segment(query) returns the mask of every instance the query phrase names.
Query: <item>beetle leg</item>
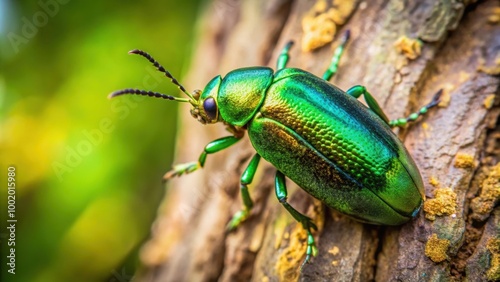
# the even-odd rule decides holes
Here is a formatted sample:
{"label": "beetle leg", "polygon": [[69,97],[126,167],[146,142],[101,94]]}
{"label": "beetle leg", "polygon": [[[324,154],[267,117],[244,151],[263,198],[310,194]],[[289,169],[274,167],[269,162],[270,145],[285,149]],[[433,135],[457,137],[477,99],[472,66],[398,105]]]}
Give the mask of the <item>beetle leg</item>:
{"label": "beetle leg", "polygon": [[366,102],[371,110],[373,111],[386,122],[389,126],[394,127],[401,127],[405,126],[408,122],[412,122],[416,120],[420,116],[426,114],[429,109],[439,104],[441,95],[442,93],[442,89],[437,92],[430,103],[424,106],[418,111],[409,115],[409,116],[405,118],[401,118],[389,121],[387,117],[380,107],[377,102],[372,95],[368,92],[364,86],[358,85],[347,90],[346,93],[353,97],[358,98],[363,95]]}
{"label": "beetle leg", "polygon": [[285,46],[281,52],[278,58],[277,63],[277,70],[279,70],[285,68],[287,64],[290,57],[289,52],[290,48],[292,47],[294,43],[293,41],[289,41]]}
{"label": "beetle leg", "polygon": [[236,213],[234,215],[230,222],[227,225],[226,229],[230,231],[238,227],[243,221],[247,219],[253,206],[253,202],[249,194],[247,185],[251,183],[253,179],[261,157],[259,154],[255,154],[247,167],[243,173],[240,180],[240,189],[244,205],[244,209],[243,209]]}
{"label": "beetle leg", "polygon": [[364,86],[359,85],[352,87],[346,91],[347,94],[357,99],[358,98],[359,98],[362,94],[369,108],[374,112],[387,123],[389,124],[389,120],[383,111],[378,104],[374,97],[368,92]]}
{"label": "beetle leg", "polygon": [[442,89],[440,89],[434,96],[431,102],[428,104],[419,109],[418,111],[411,114],[407,117],[405,118],[401,118],[389,121],[389,125],[392,127],[400,127],[405,126],[408,122],[412,122],[416,120],[419,116],[426,114],[429,109],[439,104],[441,95],[442,95]]}
{"label": "beetle leg", "polygon": [[292,207],[287,201],[287,191],[285,182],[285,178],[284,174],[277,170],[275,181],[275,192],[277,197],[279,201],[285,208],[297,221],[301,223],[303,227],[307,232],[307,244],[306,257],[304,261],[301,266],[301,268],[309,261],[312,255],[316,255],[317,251],[314,238],[311,232],[311,229],[317,230],[317,228],[310,218],[302,214]]}
{"label": "beetle leg", "polygon": [[228,136],[213,141],[207,144],[198,160],[199,161],[175,165],[172,170],[168,172],[163,176],[163,180],[165,181],[175,176],[179,176],[186,173],[190,173],[198,169],[203,167],[205,163],[207,155],[215,153],[227,148],[234,144],[242,138],[240,137]]}
{"label": "beetle leg", "polygon": [[327,81],[329,81],[337,72],[340,59],[344,51],[346,45],[350,37],[350,32],[351,31],[347,30],[342,38],[342,40],[338,47],[336,49],[333,56],[330,64],[328,68],[323,75],[323,79]]}

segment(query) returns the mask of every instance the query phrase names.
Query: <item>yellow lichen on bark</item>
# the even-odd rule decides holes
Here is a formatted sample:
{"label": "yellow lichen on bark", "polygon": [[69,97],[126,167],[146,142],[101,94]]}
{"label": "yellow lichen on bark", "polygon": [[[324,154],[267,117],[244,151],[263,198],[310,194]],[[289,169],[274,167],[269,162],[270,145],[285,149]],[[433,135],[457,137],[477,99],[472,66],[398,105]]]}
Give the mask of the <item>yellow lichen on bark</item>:
{"label": "yellow lichen on bark", "polygon": [[280,278],[280,281],[297,281],[299,274],[299,268],[302,262],[307,246],[307,233],[300,223],[297,223],[293,229],[290,233],[289,238],[289,245],[283,251],[279,257],[275,266],[275,270]]}
{"label": "yellow lichen on bark", "polygon": [[491,254],[490,267],[486,273],[488,280],[492,281],[496,281],[500,280],[500,239],[496,238],[492,238],[487,241],[487,245],[486,246],[488,250],[489,250]]}
{"label": "yellow lichen on bark", "polygon": [[439,183],[440,184],[438,180],[435,176],[431,176],[431,178],[429,180],[429,184],[430,184],[435,187],[439,187]]}
{"label": "yellow lichen on bark", "polygon": [[397,51],[402,54],[407,58],[411,60],[418,58],[419,57],[421,53],[422,43],[420,40],[416,39],[409,38],[406,36],[402,36],[398,39],[397,39],[394,45]]}
{"label": "yellow lichen on bark", "polygon": [[499,75],[500,73],[500,56],[498,56],[495,60],[493,66],[486,66],[486,63],[484,59],[482,58],[480,58],[479,62],[478,71],[491,75]]}
{"label": "yellow lichen on bark", "polygon": [[456,156],[454,166],[458,168],[472,168],[475,166],[474,163],[474,156],[464,153],[458,153]]}
{"label": "yellow lichen on bark", "polygon": [[326,0],[320,0],[309,10],[303,18],[302,21],[303,36],[301,45],[304,52],[308,52],[323,46],[333,41],[338,26],[343,25],[355,9],[357,1],[352,0],[348,1],[333,1],[333,6],[329,8],[329,5]]}
{"label": "yellow lichen on bark", "polygon": [[486,109],[491,109],[494,103],[495,98],[495,94],[491,94],[489,95],[484,99],[483,104]]}
{"label": "yellow lichen on bark", "polygon": [[471,208],[473,211],[473,216],[479,219],[482,218],[487,217],[491,212],[500,198],[500,163],[490,169],[486,177],[481,184],[481,192],[479,196],[472,199],[471,204]]}
{"label": "yellow lichen on bark", "polygon": [[429,199],[424,202],[424,206],[425,216],[428,220],[435,220],[436,216],[443,216],[453,214],[456,212],[456,193],[452,189],[448,188],[440,188],[435,190],[435,199]]}
{"label": "yellow lichen on bark", "polygon": [[495,7],[492,11],[491,15],[488,18],[488,22],[491,24],[496,24],[500,23],[500,7]]}
{"label": "yellow lichen on bark", "polygon": [[438,234],[432,234],[429,238],[426,244],[425,249],[425,255],[431,259],[434,262],[438,263],[443,261],[447,259],[448,257],[446,253],[447,250],[450,244],[450,241],[446,239],[439,239],[437,235]]}
{"label": "yellow lichen on bark", "polygon": [[[327,252],[333,255],[335,258],[338,254],[339,256],[340,250],[337,246],[336,246],[334,246]],[[337,266],[339,264],[339,260],[337,258],[336,260],[332,260],[332,266]]]}

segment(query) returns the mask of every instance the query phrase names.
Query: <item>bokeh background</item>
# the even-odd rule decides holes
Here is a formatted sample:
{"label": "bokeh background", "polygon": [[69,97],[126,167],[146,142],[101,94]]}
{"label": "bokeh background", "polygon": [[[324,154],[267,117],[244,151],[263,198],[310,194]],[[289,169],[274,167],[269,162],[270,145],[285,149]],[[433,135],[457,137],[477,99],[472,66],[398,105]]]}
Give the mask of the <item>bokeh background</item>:
{"label": "bokeh background", "polygon": [[[203,0],[165,1],[108,1],[46,0],[34,1],[0,0],[0,85],[1,223],[1,281],[129,281],[139,264],[138,255],[142,241],[146,240],[164,190],[160,178],[171,167],[175,143],[176,125],[177,104],[169,101],[131,96],[110,100],[105,97],[114,90],[132,87],[179,95],[179,91],[142,57],[127,55],[128,50],[138,48],[149,52],[181,81],[188,65],[196,32],[196,18],[207,3]],[[16,275],[6,273],[7,239],[6,221],[7,201],[7,169],[10,165],[16,167]],[[191,90],[198,86],[185,85]]]}

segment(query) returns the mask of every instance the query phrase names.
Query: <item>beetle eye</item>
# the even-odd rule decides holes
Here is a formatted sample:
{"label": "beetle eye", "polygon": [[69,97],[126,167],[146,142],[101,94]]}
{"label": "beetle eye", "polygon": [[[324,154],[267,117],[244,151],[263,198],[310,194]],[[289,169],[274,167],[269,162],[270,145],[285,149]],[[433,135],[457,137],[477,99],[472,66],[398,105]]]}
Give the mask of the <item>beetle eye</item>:
{"label": "beetle eye", "polygon": [[205,112],[210,120],[215,120],[217,116],[217,110],[218,112],[217,106],[215,102],[214,98],[210,97],[211,98],[207,98],[203,103],[203,107]]}

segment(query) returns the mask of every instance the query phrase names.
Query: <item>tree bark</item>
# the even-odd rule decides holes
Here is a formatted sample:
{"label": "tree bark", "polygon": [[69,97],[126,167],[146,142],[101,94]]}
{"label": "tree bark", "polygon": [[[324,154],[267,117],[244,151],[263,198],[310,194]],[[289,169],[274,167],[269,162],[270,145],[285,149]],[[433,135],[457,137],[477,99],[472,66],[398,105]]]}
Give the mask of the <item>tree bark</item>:
{"label": "tree bark", "polygon": [[[315,234],[319,253],[300,273],[299,267],[304,257],[305,243],[301,226],[292,219],[275,198],[273,191],[275,169],[267,162],[262,163],[249,191],[255,205],[249,218],[235,232],[226,233],[225,226],[235,212],[243,207],[239,190],[239,179],[254,151],[247,138],[227,150],[209,156],[203,169],[170,181],[164,201],[152,230],[152,237],[141,250],[142,270],[136,274],[137,281],[368,281],[441,281],[458,280],[481,281],[499,278],[500,246],[500,212],[498,206],[500,174],[495,168],[500,156],[499,100],[500,30],[498,23],[499,1],[423,1],[376,0],[356,3],[345,24],[338,26],[334,42],[311,52],[302,52],[299,43],[291,50],[290,67],[299,67],[320,76],[329,64],[333,51],[343,31],[350,29],[352,38],[341,61],[339,73],[330,81],[344,90],[356,84],[364,85],[376,98],[390,119],[406,116],[431,100],[434,93],[440,89],[444,90],[443,104],[404,130],[396,130],[416,162],[424,181],[428,205],[415,220],[398,227],[374,226],[360,223],[327,208],[288,181],[290,204],[313,219],[320,227]],[[278,54],[288,39],[300,43],[304,34],[301,23],[316,1],[268,0],[216,0],[207,6],[200,18],[198,40],[185,86],[201,88],[213,77],[241,67],[267,65],[274,68]],[[206,144],[217,138],[229,135],[222,125],[202,126],[189,115],[189,106],[181,107],[176,163],[196,160]],[[423,43],[420,54],[413,60],[397,51],[395,43],[401,36],[420,39]],[[444,189],[452,196],[442,198],[437,194]],[[448,210],[438,211],[447,204]],[[432,212],[438,213],[432,221]]]}

